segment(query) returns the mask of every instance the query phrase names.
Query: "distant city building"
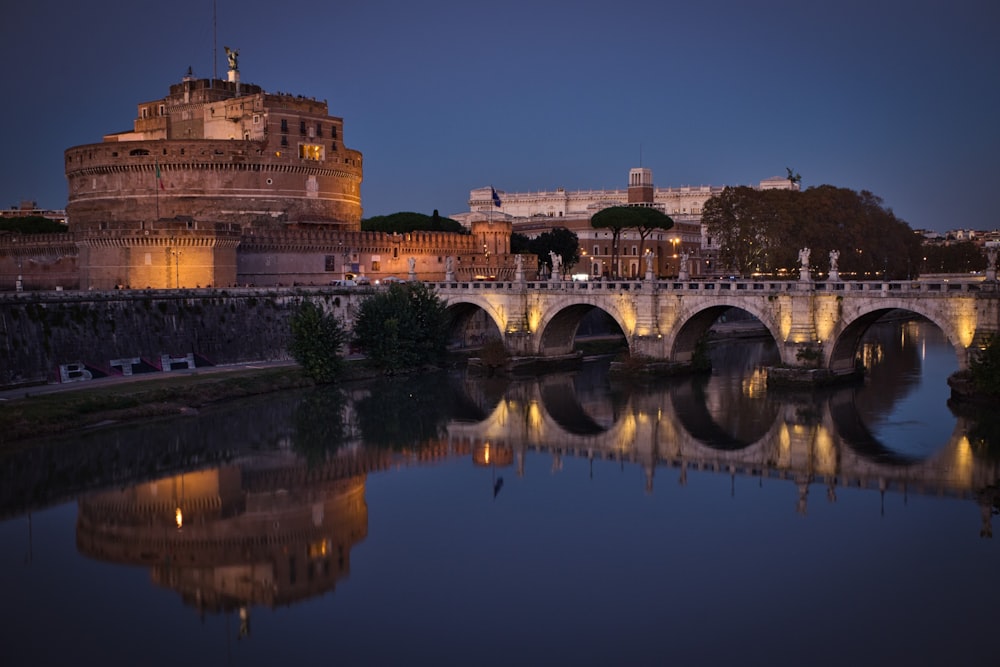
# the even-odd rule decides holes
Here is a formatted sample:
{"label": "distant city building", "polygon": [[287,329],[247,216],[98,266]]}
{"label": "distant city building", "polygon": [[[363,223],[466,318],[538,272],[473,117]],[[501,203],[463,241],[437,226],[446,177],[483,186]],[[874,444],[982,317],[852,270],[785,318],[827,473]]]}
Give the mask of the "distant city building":
{"label": "distant city building", "polygon": [[[568,191],[562,188],[551,191],[525,192],[497,191],[500,207],[492,200],[492,187],[472,189],[469,198],[470,211],[449,216],[468,226],[474,221],[503,220],[511,222],[513,232],[534,237],[555,227],[564,227],[577,234],[582,252],[581,265],[572,269],[574,273],[585,273],[592,278],[619,276],[637,278],[644,277],[646,263],[643,255],[648,249],[653,255],[654,275],[666,278],[678,276],[686,255],[688,275],[693,278],[714,275],[717,244],[702,228],[701,215],[705,202],[713,196],[721,193],[725,186],[689,186],[658,188],[653,185],[652,169],[639,167],[630,169],[627,188],[617,189]],[[654,207],[671,217],[675,223],[673,229],[654,232],[644,240],[636,231],[624,231],[620,237],[620,265],[616,271],[612,265],[611,232],[592,228],[590,218],[604,208],[626,205]],[[799,189],[799,183],[776,176],[760,181],[759,189]]]}
{"label": "distant city building", "polygon": [[8,218],[37,217],[41,217],[56,221],[65,224],[66,222],[66,211],[54,209],[40,209],[35,201],[31,200],[22,200],[17,207],[12,206],[10,209],[0,209],[0,219]]}

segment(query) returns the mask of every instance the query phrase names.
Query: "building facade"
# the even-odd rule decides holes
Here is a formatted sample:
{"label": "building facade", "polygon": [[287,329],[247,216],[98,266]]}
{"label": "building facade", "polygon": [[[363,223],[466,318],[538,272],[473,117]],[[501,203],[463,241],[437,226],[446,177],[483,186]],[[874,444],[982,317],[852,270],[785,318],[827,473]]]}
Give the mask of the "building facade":
{"label": "building facade", "polygon": [[[618,189],[568,191],[562,188],[550,191],[516,192],[497,191],[500,207],[492,199],[493,187],[470,190],[469,212],[449,216],[466,224],[486,219],[510,221],[514,232],[533,237],[557,227],[564,227],[577,234],[581,249],[581,263],[571,270],[578,275],[586,274],[589,279],[616,276],[641,279],[646,273],[645,252],[651,252],[654,276],[661,278],[677,277],[684,267],[691,278],[719,275],[719,270],[715,265],[718,244],[702,228],[701,215],[705,202],[713,196],[721,193],[725,186],[689,186],[658,188],[653,184],[652,169],[639,167],[630,169],[627,187]],[[621,232],[619,266],[612,266],[612,235],[610,231],[592,228],[590,218],[604,208],[627,205],[653,207],[670,216],[675,222],[673,229],[655,232],[643,239],[634,229]],[[798,184],[777,176],[759,182],[759,189],[798,189]]]}

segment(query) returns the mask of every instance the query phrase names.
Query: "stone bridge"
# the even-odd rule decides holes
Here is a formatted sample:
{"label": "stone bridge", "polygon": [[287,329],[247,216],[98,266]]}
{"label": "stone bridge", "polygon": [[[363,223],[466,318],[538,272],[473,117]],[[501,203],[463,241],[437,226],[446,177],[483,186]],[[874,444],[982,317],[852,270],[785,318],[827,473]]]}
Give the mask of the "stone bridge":
{"label": "stone bridge", "polygon": [[572,353],[576,331],[584,315],[595,308],[605,311],[619,326],[633,354],[673,362],[691,362],[700,339],[722,313],[733,307],[748,312],[765,326],[777,344],[783,365],[828,369],[837,374],[853,372],[859,340],[872,323],[890,311],[898,309],[924,317],[940,328],[955,349],[960,371],[968,367],[970,350],[1000,330],[1000,292],[995,281],[896,281],[890,282],[737,280],[645,281],[572,281],[448,282],[430,283],[454,315],[456,326],[462,327],[480,310],[495,324],[510,355],[527,357],[550,357]]}

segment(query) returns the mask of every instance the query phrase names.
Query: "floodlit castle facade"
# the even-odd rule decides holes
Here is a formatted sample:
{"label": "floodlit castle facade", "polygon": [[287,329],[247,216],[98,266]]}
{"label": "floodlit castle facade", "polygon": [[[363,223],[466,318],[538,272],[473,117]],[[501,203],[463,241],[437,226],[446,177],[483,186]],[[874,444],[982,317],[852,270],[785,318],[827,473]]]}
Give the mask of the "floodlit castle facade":
{"label": "floodlit castle facade", "polygon": [[65,152],[65,167],[69,188],[68,216],[75,228],[113,228],[123,223],[192,218],[247,227],[310,226],[357,231],[361,217],[362,154],[343,145],[343,119],[329,115],[326,102],[289,94],[264,92],[259,86],[240,84],[237,75],[226,81],[195,78],[189,74],[162,99],[140,103],[132,131],[105,135],[102,143],[72,147]]}

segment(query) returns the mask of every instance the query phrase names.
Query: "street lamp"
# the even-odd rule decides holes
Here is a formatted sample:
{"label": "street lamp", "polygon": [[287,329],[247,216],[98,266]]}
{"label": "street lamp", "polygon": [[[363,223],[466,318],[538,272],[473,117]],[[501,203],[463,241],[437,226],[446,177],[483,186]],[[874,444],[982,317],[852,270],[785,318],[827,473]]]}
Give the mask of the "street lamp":
{"label": "street lamp", "polygon": [[175,287],[179,289],[180,288],[179,277],[179,270],[180,258],[183,253],[182,251],[176,249],[172,249],[171,253],[174,258],[175,270]]}

